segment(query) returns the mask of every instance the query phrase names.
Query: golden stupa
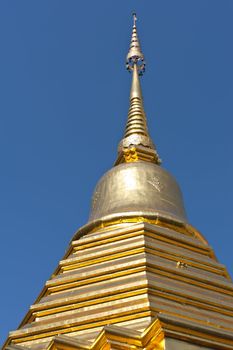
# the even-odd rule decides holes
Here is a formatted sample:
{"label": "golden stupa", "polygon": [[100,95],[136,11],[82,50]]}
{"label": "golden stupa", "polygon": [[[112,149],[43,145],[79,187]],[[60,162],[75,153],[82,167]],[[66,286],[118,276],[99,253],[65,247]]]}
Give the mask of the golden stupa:
{"label": "golden stupa", "polygon": [[58,350],[163,349],[170,350],[233,349],[233,284],[225,267],[217,261],[213,251],[201,234],[188,223],[179,186],[174,178],[160,166],[160,159],[148,132],[139,78],[145,70],[145,62],[139,43],[136,26],[136,15],[134,15],[133,31],[129,52],[127,56],[127,69],[132,72],[132,85],[130,95],[130,104],[124,137],[119,145],[118,156],[114,166],[100,180],[94,192],[90,217],[88,223],[76,232],[65,255],[28,312],[17,330],[11,332],[3,348],[9,350]]}

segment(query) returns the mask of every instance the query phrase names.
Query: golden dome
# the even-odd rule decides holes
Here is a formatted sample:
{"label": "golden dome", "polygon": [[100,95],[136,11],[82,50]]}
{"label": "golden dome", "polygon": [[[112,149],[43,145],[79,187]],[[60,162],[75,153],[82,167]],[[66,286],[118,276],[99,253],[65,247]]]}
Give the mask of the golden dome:
{"label": "golden dome", "polygon": [[160,217],[168,219],[172,219],[180,222],[186,222],[186,216],[182,198],[182,194],[176,181],[168,172],[156,164],[142,161],[126,163],[117,165],[106,173],[100,180],[97,185],[93,195],[91,212],[89,221],[106,220],[109,215],[110,219],[131,216],[143,216]]}

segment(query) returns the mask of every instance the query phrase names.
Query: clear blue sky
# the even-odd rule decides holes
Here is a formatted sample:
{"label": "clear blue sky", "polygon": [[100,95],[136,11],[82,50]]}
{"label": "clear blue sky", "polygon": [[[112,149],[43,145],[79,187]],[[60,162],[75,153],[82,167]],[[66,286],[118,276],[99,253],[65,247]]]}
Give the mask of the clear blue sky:
{"label": "clear blue sky", "polygon": [[232,161],[233,139],[233,45],[233,0],[227,0],[140,0],[117,1],[39,0],[35,1],[1,0],[0,5],[0,97],[0,157],[1,161],[0,184],[0,212],[1,254],[2,258],[0,303],[1,317],[0,344],[10,330],[15,329],[55,268],[76,229],[87,222],[91,197],[95,184],[102,174],[113,165],[116,155],[117,144],[122,135],[127,114],[130,77],[124,67],[125,56],[128,48],[132,26],[131,13],[135,10],[138,15],[138,27],[140,39],[147,62],[147,70],[142,83],[146,111],[151,134],[166,168],[176,177],[182,189],[190,222],[204,234],[221,262],[227,265],[229,271],[233,276],[232,235],[233,166]]}

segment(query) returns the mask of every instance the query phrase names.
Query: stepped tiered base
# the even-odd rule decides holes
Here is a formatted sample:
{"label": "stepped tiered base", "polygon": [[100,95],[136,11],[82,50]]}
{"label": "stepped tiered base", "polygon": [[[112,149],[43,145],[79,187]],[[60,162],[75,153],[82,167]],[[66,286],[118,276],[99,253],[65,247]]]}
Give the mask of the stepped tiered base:
{"label": "stepped tiered base", "polygon": [[188,349],[193,350],[205,348],[214,349],[233,349],[233,284],[224,266],[217,262],[212,250],[197,231],[174,225],[167,225],[142,218],[135,218],[135,222],[109,223],[90,232],[78,239],[74,238],[65,256],[24,319],[18,330],[11,332],[3,349],[60,349],[165,349]]}

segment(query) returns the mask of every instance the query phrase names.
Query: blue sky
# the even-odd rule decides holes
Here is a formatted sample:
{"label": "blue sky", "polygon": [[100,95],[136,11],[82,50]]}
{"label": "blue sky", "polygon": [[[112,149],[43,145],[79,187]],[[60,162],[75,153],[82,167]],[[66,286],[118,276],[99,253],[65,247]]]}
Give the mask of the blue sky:
{"label": "blue sky", "polygon": [[87,221],[92,193],[97,181],[103,173],[111,167],[116,157],[117,144],[122,136],[127,114],[130,77],[124,67],[132,27],[131,12],[137,11],[139,35],[147,63],[147,72],[141,80],[150,133],[163,160],[163,166],[176,177],[182,189],[190,223],[200,230],[214,249],[219,260],[227,266],[229,272],[233,275],[232,245],[233,241],[232,226],[233,171],[232,157],[233,143],[232,133],[233,125],[233,49],[232,45],[233,27],[233,0],[181,0],[113,1],[45,0],[35,1],[1,0],[0,5],[0,43],[1,47],[0,64],[0,157],[1,161],[0,184],[0,222],[2,267],[1,272],[1,294],[0,303],[1,317],[0,344],[5,338],[9,330],[15,329],[37,296],[63,255],[74,232]]}

